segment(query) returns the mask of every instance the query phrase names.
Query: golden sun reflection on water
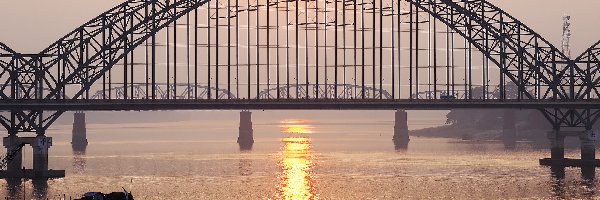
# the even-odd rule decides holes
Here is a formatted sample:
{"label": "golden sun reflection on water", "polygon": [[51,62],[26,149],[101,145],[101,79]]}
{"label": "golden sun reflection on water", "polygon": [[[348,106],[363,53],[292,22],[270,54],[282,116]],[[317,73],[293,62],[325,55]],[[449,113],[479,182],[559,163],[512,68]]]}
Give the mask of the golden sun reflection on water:
{"label": "golden sun reflection on water", "polygon": [[311,122],[308,120],[298,119],[294,119],[292,120],[285,120],[281,122],[281,132],[286,133],[292,133],[309,134],[314,133],[313,131],[313,127],[307,123]]}
{"label": "golden sun reflection on water", "polygon": [[[318,195],[316,193],[314,186],[314,180],[312,174],[312,170],[314,163],[312,159],[311,146],[311,140],[307,137],[291,136],[280,139],[284,143],[281,154],[283,159],[278,163],[282,171],[279,177],[280,181],[275,199],[297,200],[306,199],[317,199]],[[285,123],[282,127],[282,132],[295,134],[300,133],[312,133],[312,127],[298,123]]]}

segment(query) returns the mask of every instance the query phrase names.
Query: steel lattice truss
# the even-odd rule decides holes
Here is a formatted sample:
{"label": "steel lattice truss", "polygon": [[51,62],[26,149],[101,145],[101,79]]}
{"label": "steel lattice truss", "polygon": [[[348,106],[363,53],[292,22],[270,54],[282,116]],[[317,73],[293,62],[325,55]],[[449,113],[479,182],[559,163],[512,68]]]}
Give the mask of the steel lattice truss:
{"label": "steel lattice truss", "polygon": [[[346,1],[310,0],[304,1],[268,0],[128,0],[84,24],[37,54],[19,54],[0,42],[0,106],[10,114],[0,116],[0,122],[11,134],[23,131],[43,133],[66,109],[49,105],[81,106],[88,103],[119,100],[128,103],[179,102],[216,103],[234,100],[242,105],[249,102],[274,106],[323,102],[321,108],[337,102],[354,102],[366,104],[406,102],[426,104],[430,103],[465,104],[476,101],[478,106],[491,106],[485,102],[513,102],[524,108],[540,109],[556,127],[590,127],[600,115],[589,103],[598,101],[600,81],[600,42],[575,59],[570,59],[557,48],[517,19],[485,0],[364,0]],[[13,109],[32,104],[39,105],[34,109]]]}
{"label": "steel lattice truss", "polygon": [[[230,91],[223,89],[217,89],[214,87],[210,87],[201,85],[187,84],[172,84],[168,85],[164,83],[156,83],[153,91],[149,91],[147,85],[143,84],[136,84],[128,87],[118,87],[97,91],[89,98],[95,100],[118,99],[123,99],[126,95],[130,99],[146,99],[148,95],[154,93],[156,99],[164,100],[165,99],[209,99],[208,94],[210,93],[215,94],[217,98],[224,99],[230,96],[235,97]],[[131,94],[128,94],[127,90],[131,91]],[[178,93],[175,91],[181,91]]]}
{"label": "steel lattice truss", "polygon": [[[382,99],[393,100],[392,94],[385,90],[381,90],[371,87],[365,87],[357,85],[344,84],[330,85],[322,85],[310,84],[307,91],[306,89],[306,85],[298,86],[282,87],[262,90],[255,99],[277,99],[277,95],[284,96],[289,96],[299,95],[295,98],[304,97],[310,99],[359,99],[363,98],[362,94],[364,94],[366,98],[373,99]],[[295,94],[289,94],[288,92],[291,92]]]}

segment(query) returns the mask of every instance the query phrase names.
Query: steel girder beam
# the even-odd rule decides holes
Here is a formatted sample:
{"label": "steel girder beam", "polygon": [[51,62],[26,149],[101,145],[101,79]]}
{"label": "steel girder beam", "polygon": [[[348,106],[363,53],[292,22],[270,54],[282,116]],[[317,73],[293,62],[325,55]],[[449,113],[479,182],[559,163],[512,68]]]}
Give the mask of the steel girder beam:
{"label": "steel girder beam", "polygon": [[573,109],[557,108],[552,109],[541,109],[542,114],[546,117],[555,130],[559,130],[558,129],[566,127],[575,127],[584,128],[587,130],[591,130],[593,126],[598,120],[600,117],[600,109]]}
{"label": "steel girder beam", "polygon": [[[266,110],[341,110],[393,110],[397,109],[410,110],[438,110],[461,109],[549,109],[582,110],[593,108],[597,110],[600,108],[600,103],[581,101],[572,102],[568,101],[536,100],[493,100],[489,99],[473,100],[463,100],[459,99],[451,100],[413,100],[407,99],[401,100],[395,99],[339,99],[335,101],[328,99],[233,99],[119,99],[105,100],[83,99],[75,99],[73,100],[19,100],[4,102],[0,102],[0,110],[8,110],[29,109],[50,111],[57,110],[133,111],[152,110],[239,110],[247,109]],[[573,119],[573,121],[581,121],[586,119]],[[572,124],[582,124],[578,122]]]}
{"label": "steel girder beam", "polygon": [[45,111],[37,109],[33,110],[15,109],[17,110],[9,110],[9,111],[0,113],[0,124],[7,130],[9,134],[16,134],[22,132],[34,132],[43,135],[48,128],[59,118],[61,114],[65,112],[64,110]]}

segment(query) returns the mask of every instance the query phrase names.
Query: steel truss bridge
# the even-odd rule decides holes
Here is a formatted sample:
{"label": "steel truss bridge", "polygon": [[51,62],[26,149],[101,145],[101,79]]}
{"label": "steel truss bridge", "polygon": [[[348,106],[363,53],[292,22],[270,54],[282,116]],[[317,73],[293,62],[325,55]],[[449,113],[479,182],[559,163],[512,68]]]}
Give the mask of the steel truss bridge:
{"label": "steel truss bridge", "polygon": [[215,0],[129,0],[98,16],[68,34],[37,54],[19,53],[0,43],[0,108],[1,112],[0,122],[11,135],[21,132],[35,132],[41,135],[63,112],[71,110],[155,110],[178,109],[415,109],[496,108],[539,109],[556,129],[563,127],[583,127],[590,129],[600,116],[600,42],[573,58],[514,17],[485,0]]}

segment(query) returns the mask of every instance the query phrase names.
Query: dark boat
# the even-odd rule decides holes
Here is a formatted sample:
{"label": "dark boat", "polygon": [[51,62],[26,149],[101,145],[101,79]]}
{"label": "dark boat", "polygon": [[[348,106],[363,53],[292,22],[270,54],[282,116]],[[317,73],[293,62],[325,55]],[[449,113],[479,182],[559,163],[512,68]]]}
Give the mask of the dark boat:
{"label": "dark boat", "polygon": [[124,192],[113,192],[108,194],[104,194],[100,192],[88,192],[84,194],[82,198],[76,199],[74,200],[134,200],[133,195],[129,192],[124,189]]}

